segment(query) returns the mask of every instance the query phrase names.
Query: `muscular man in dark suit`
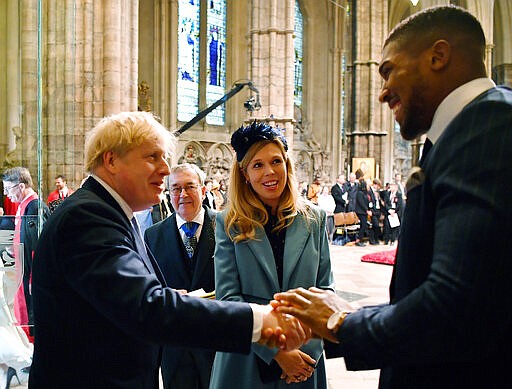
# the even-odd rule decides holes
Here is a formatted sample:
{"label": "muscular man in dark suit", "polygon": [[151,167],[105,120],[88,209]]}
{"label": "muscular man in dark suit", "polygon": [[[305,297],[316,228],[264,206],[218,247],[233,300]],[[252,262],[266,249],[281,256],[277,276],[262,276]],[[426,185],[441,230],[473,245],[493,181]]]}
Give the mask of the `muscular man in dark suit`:
{"label": "muscular man in dark suit", "polygon": [[[204,184],[205,174],[200,168],[195,165],[186,163],[172,167],[169,179],[169,188],[172,206],[176,211],[168,218],[146,230],[145,239],[151,251],[155,256],[167,284],[171,287],[185,293],[199,289],[209,292],[213,291],[215,287],[214,268],[215,232],[214,228],[215,212],[202,204],[205,188]],[[211,350],[168,346],[163,346],[161,366],[164,389],[178,388],[183,389],[209,389],[210,375],[215,352]],[[187,243],[186,226],[187,221],[197,223],[197,229],[193,235],[197,242],[197,248],[188,252],[186,248]]]}
{"label": "muscular man in dark suit", "polygon": [[335,201],[336,207],[335,205],[334,213],[345,212],[348,198],[347,187],[344,174],[340,174],[336,179],[336,182],[331,189],[331,194]]}
{"label": "muscular man in dark suit", "polygon": [[404,21],[391,32],[385,43],[379,70],[384,80],[380,100],[393,110],[405,139],[413,139],[426,132],[428,137],[419,167],[408,181],[407,202],[402,220],[400,240],[390,290],[390,304],[364,308],[347,314],[345,301],[327,292],[302,291],[274,296],[296,306],[280,310],[295,314],[325,337],[338,341],[335,351],[344,358],[348,368],[354,370],[381,368],[380,388],[510,388],[510,367],[512,363],[512,314],[510,309],[512,273],[512,211],[509,192],[503,186],[512,180],[510,153],[512,149],[512,89],[497,86],[487,77],[484,59],[486,48],[485,37],[479,22],[469,12],[457,7],[445,6],[427,9]]}
{"label": "muscular man in dark suit", "polygon": [[32,286],[35,322],[35,347],[29,382],[29,388],[120,388],[146,389],[159,387],[157,380],[159,344],[212,348],[240,352],[249,352],[251,343],[265,333],[262,342],[267,343],[266,328],[275,329],[269,340],[276,340],[277,325],[294,326],[285,333],[287,347],[292,347],[304,340],[305,335],[300,326],[270,312],[270,308],[256,305],[225,303],[181,295],[168,286],[153,256],[146,248],[132,212],[145,209],[158,202],[169,167],[166,160],[174,142],[173,137],[149,112],[127,112],[105,118],[88,134],[85,150],[85,167],[91,174],[83,186],[59,206],[46,223],[35,251]]}

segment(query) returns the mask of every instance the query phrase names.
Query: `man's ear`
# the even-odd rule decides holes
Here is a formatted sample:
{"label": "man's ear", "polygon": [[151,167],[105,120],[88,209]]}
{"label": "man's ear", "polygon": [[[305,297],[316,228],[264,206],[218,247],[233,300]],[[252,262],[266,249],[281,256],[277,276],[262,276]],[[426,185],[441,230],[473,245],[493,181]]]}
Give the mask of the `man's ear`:
{"label": "man's ear", "polygon": [[112,151],[105,151],[103,155],[103,164],[105,168],[106,169],[110,172],[115,172],[117,166],[116,161],[117,163],[117,154]]}
{"label": "man's ear", "polygon": [[432,46],[429,52],[431,64],[430,62],[431,69],[436,71],[444,69],[449,63],[451,58],[452,52],[452,48],[449,42],[441,39],[436,41]]}
{"label": "man's ear", "polygon": [[204,200],[206,196],[206,193],[205,195],[207,188],[206,190],[206,186],[203,185],[202,188],[202,200]]}

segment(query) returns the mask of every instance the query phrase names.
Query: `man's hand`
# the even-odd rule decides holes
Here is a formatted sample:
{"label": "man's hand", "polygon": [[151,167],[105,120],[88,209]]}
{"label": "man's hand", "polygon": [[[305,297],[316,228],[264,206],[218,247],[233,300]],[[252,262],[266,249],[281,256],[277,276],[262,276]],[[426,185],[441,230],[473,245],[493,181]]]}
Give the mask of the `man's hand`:
{"label": "man's hand", "polygon": [[334,312],[341,311],[351,311],[353,310],[347,302],[333,292],[312,287],[307,290],[303,288],[292,289],[286,292],[278,293],[274,295],[275,300],[270,303],[278,312],[293,315],[312,330],[315,335],[338,343],[334,333],[327,329],[327,322],[329,318]]}
{"label": "man's hand", "polygon": [[312,334],[311,330],[306,326],[301,323],[295,318],[289,315],[278,313],[269,306],[269,310],[264,314],[261,338],[258,343],[271,347],[278,347],[283,350],[294,350],[308,342]]}

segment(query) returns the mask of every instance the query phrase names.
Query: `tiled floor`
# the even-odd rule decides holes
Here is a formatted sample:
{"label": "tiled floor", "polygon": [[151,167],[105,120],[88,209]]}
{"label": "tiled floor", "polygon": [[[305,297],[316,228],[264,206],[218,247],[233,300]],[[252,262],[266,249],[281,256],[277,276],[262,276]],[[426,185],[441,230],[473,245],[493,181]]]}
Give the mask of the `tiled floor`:
{"label": "tiled floor", "polygon": [[[368,245],[364,247],[352,246],[331,246],[331,252],[332,266],[336,282],[336,291],[350,301],[354,308],[382,303],[388,301],[388,288],[391,276],[392,266],[386,265],[361,262],[361,256],[373,252],[391,250],[397,247]],[[355,372],[346,371],[344,362],[342,358],[326,360],[328,382],[330,389],[377,389],[379,370]]]}
{"label": "tiled floor", "polygon": [[[381,265],[361,262],[361,256],[369,253],[393,249],[393,247],[385,246],[372,246],[368,245],[364,247],[350,246],[331,246],[332,266],[336,282],[336,291],[348,299],[355,308],[384,302],[388,300],[388,287],[391,275],[392,267],[388,265]],[[326,360],[328,382],[330,389],[376,389],[378,385],[378,370],[356,372],[347,372],[342,358]],[[18,389],[28,388],[24,385],[12,386]]]}

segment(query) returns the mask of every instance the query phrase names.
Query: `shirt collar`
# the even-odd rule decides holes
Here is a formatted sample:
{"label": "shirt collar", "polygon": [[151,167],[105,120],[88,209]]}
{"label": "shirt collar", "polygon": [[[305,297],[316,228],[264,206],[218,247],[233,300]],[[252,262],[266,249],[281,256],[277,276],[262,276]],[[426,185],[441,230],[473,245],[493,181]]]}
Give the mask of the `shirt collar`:
{"label": "shirt collar", "polygon": [[[204,215],[205,211],[203,207],[201,207],[200,211],[196,215],[191,221],[191,222],[195,222],[202,226],[204,219]],[[178,228],[182,228],[180,227],[187,222],[187,221],[182,218],[177,212],[176,215],[176,220]]]}
{"label": "shirt collar", "polygon": [[133,211],[125,200],[111,187],[103,180],[96,175],[95,174],[91,174],[91,175],[100,185],[104,187],[107,192],[112,196],[122,209],[128,218],[128,220],[130,220],[134,217]]}
{"label": "shirt collar", "polygon": [[462,85],[452,91],[441,103],[435,111],[431,127],[427,135],[433,144],[438,140],[448,125],[464,108],[468,104],[480,94],[496,86],[494,82],[489,78],[478,78]]}

